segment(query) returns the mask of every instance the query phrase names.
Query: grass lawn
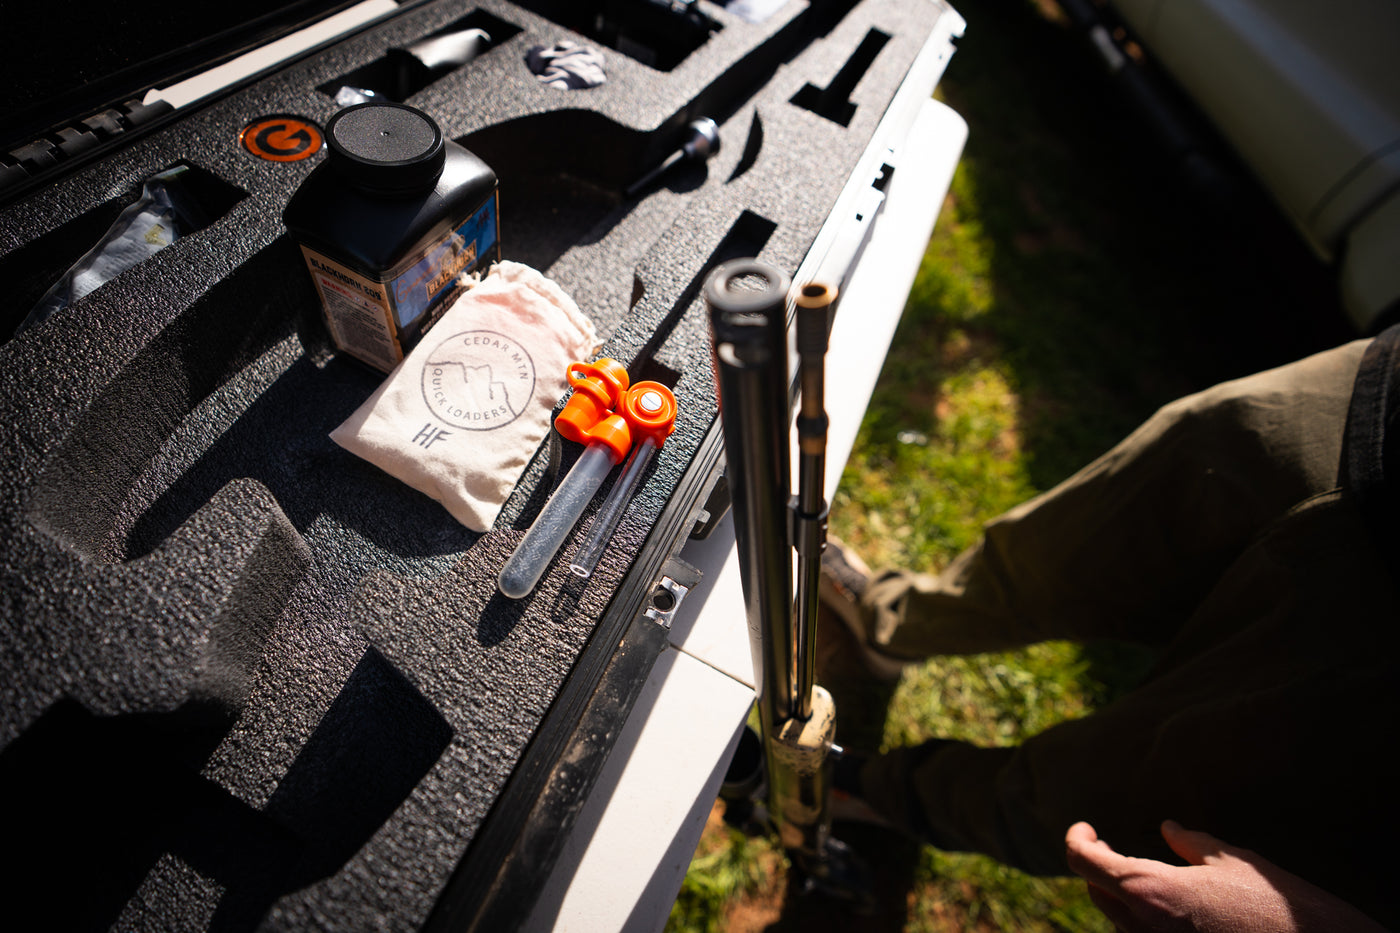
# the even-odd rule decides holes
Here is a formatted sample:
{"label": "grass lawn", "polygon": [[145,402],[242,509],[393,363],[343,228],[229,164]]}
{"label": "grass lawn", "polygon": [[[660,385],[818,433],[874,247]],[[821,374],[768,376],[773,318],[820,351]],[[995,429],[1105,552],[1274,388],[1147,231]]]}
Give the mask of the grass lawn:
{"label": "grass lawn", "polygon": [[[1284,363],[1350,338],[1329,278],[1260,194],[1245,184],[1227,198],[1186,189],[1110,84],[1084,40],[1070,29],[1049,0],[964,0],[954,3],[969,25],[938,93],[970,123],[969,140],[832,509],[831,529],[875,565],[895,564],[936,571],[978,538],[983,522],[1056,483],[1104,451],[1166,401],[1217,382]],[[700,845],[670,920],[674,931],[823,930],[1110,930],[1076,880],[1032,878],[980,857],[939,852],[870,830],[838,828],[838,835],[868,857],[876,873],[876,913],[862,917],[788,890],[785,860],[771,840],[744,838],[714,819]],[[822,680],[837,699],[840,742],[858,747],[888,747],[940,736],[1007,745],[1109,702],[1138,679],[1151,658],[1121,646],[1050,643],[1011,653],[935,659],[907,671],[892,693],[828,668]]]}

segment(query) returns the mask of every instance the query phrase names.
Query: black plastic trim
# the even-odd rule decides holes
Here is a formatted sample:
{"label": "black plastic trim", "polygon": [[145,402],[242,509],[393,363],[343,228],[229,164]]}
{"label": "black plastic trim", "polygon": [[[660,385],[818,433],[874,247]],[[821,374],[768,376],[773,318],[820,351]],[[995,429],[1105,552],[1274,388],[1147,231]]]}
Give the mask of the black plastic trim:
{"label": "black plastic trim", "polygon": [[[581,806],[595,784],[599,770],[668,637],[665,628],[642,615],[664,565],[687,540],[695,515],[723,451],[722,433],[716,418],[610,605],[599,622],[555,702],[441,894],[423,929],[424,933],[509,930],[524,922],[522,906],[532,903],[541,881],[552,870]],[[597,767],[569,769],[569,780],[555,781],[556,768],[582,732],[589,713],[601,704],[608,710],[608,729],[602,741],[588,743],[588,754]]]}

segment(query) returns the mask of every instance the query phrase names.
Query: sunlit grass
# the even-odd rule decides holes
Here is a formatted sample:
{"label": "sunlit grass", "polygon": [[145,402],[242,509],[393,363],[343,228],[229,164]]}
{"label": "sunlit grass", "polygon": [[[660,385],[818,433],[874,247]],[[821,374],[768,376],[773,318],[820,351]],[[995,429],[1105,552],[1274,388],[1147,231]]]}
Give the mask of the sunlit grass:
{"label": "sunlit grass", "polygon": [[1008,868],[984,856],[952,854],[926,848],[922,855],[910,901],[910,912],[904,929],[910,933],[950,933],[963,930],[1014,931],[1021,933],[1063,933],[1067,931],[1090,933],[1109,933],[1113,928],[1086,897],[1083,882],[1033,877]]}
{"label": "sunlit grass", "polygon": [[716,812],[711,819],[691,864],[676,903],[672,907],[667,929],[695,933],[725,933],[726,912],[731,903],[772,885],[786,868],[786,858],[780,847],[768,837],[751,838],[723,823]]}
{"label": "sunlit grass", "polygon": [[1025,468],[1019,429],[1021,401],[1014,387],[1014,376],[985,320],[995,305],[990,272],[996,246],[978,222],[980,202],[971,170],[965,163],[956,174],[833,505],[833,529],[873,564],[930,569],[941,565],[976,539],[984,522],[1035,492]]}
{"label": "sunlit grass", "polygon": [[1046,642],[1020,651],[935,659],[905,672],[891,704],[884,731],[884,746],[912,745],[936,737],[952,738],[987,745],[1012,745],[1060,721],[1086,714],[1091,708],[1095,690],[1087,661],[1083,659],[1078,646],[1063,642]]}

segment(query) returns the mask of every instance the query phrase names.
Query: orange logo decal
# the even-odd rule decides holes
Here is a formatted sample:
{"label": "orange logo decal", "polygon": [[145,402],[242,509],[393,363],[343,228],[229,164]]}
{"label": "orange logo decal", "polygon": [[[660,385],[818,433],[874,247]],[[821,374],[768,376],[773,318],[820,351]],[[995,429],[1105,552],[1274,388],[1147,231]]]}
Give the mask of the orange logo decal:
{"label": "orange logo decal", "polygon": [[282,162],[298,161],[310,157],[322,148],[323,136],[318,127],[305,119],[284,115],[272,115],[259,118],[246,126],[239,134],[239,140],[242,146],[254,155],[267,160]]}

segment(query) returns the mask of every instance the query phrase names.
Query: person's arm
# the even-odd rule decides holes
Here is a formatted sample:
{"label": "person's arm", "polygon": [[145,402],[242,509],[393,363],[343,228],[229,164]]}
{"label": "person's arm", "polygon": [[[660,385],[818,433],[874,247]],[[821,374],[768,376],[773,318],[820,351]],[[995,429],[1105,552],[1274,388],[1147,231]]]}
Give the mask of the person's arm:
{"label": "person's arm", "polygon": [[1386,933],[1382,927],[1354,907],[1293,874],[1284,871],[1252,851],[1231,846],[1203,832],[1190,831],[1169,820],[1160,827],[1165,842],[1189,864],[1178,867],[1154,860],[1122,856],[1097,836],[1093,826],[1083,822],[1072,825],[1066,835],[1067,859],[1072,870],[1086,880],[1091,899],[1122,933],[1368,933]]}

